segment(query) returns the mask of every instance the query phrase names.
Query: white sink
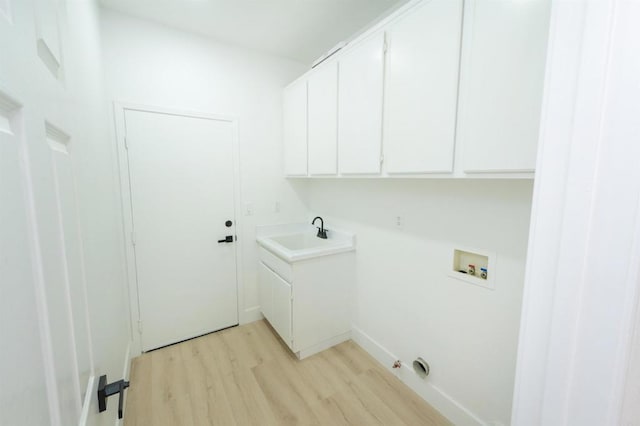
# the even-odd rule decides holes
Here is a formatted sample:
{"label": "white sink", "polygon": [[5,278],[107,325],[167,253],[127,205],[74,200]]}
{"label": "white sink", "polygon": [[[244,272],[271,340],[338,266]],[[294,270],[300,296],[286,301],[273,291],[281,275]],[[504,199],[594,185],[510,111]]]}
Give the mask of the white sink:
{"label": "white sink", "polygon": [[355,250],[355,239],[353,234],[342,231],[327,229],[327,239],[317,238],[317,228],[308,224],[287,224],[281,225],[258,226],[256,232],[258,244],[289,263],[301,260]]}

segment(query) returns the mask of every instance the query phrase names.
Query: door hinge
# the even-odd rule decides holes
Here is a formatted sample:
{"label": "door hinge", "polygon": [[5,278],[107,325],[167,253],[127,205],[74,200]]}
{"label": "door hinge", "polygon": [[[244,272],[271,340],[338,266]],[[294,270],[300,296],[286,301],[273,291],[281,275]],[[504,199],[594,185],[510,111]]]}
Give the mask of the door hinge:
{"label": "door hinge", "polygon": [[385,40],[383,44],[383,53],[387,53],[388,45],[387,41]]}
{"label": "door hinge", "polygon": [[144,321],[140,320],[138,322],[138,331],[141,335],[143,331],[143,322]]}
{"label": "door hinge", "polygon": [[382,165],[384,162],[384,157],[382,154],[380,157],[380,164]]}
{"label": "door hinge", "polygon": [[136,235],[134,231],[132,231],[131,234],[131,243],[134,247],[136,244]]}
{"label": "door hinge", "polygon": [[128,138],[126,135],[124,138],[124,144],[125,150],[128,150],[129,146],[128,145]]}

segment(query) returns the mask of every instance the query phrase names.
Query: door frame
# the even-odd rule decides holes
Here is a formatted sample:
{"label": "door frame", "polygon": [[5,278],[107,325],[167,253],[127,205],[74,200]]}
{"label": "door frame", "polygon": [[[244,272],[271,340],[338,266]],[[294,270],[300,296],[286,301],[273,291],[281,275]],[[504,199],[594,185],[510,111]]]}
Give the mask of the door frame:
{"label": "door frame", "polygon": [[640,15],[638,3],[615,0],[593,0],[587,1],[553,0],[552,4],[545,84],[533,201],[511,424],[519,426],[584,424],[619,425],[638,408],[624,405],[637,397],[629,391],[629,369],[639,366],[640,306],[640,186],[640,170],[625,158],[637,158],[638,149],[635,122],[629,116],[638,104],[636,90],[619,90],[623,84],[633,88],[632,76],[620,71],[638,69],[637,56],[623,54],[637,49],[637,29],[631,33],[631,22]]}
{"label": "door frame", "polygon": [[236,285],[238,321],[241,325],[244,321],[244,312],[242,308],[244,304],[244,285],[242,261],[242,222],[241,218],[242,204],[240,185],[240,156],[238,130],[238,118],[233,116],[227,116],[204,112],[183,110],[173,108],[115,101],[113,105],[119,182],[121,203],[124,249],[126,268],[126,277],[130,307],[132,347],[130,356],[135,357],[142,354],[141,336],[141,321],[138,285],[134,250],[132,242],[133,222],[128,156],[125,141],[126,132],[125,121],[125,112],[129,110],[152,113],[156,113],[226,122],[232,125],[232,147],[234,202],[234,216],[236,241],[234,245],[236,260]]}

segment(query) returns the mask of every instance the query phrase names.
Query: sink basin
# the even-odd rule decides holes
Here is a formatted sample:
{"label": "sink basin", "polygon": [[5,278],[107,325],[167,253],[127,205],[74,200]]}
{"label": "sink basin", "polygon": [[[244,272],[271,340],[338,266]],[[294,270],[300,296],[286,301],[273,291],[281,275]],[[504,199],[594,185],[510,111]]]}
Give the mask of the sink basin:
{"label": "sink basin", "polygon": [[327,240],[316,237],[317,230],[314,226],[306,224],[290,224],[286,225],[257,226],[257,240],[258,244],[287,262],[291,262],[355,250],[354,235],[346,232],[329,229],[327,231]]}
{"label": "sink basin", "polygon": [[333,242],[328,239],[323,239],[319,238],[315,235],[307,233],[299,233],[301,234],[284,235],[271,237],[271,240],[289,250],[293,251],[309,249],[321,247],[329,245]]}

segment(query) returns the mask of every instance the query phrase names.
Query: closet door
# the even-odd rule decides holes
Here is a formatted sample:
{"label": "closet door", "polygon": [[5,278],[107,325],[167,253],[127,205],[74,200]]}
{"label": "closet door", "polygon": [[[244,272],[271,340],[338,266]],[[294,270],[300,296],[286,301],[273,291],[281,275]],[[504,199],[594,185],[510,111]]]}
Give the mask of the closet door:
{"label": "closet door", "polygon": [[380,174],[381,153],[384,53],[384,33],[379,33],[363,41],[353,49],[345,53],[339,63],[338,120],[339,171],[343,174]]}
{"label": "closet door", "polygon": [[458,140],[461,146],[463,168],[465,172],[529,172],[535,169],[536,156],[545,67],[550,8],[550,0],[535,0],[520,2],[508,0],[469,0],[465,9],[465,23],[462,55],[460,106],[458,129]]}
{"label": "closet door", "polygon": [[284,88],[283,99],[284,152],[284,171],[286,176],[307,176],[307,86],[306,79],[301,79]]}
{"label": "closet door", "polygon": [[337,171],[337,147],[338,67],[337,62],[332,62],[320,65],[308,78],[308,125],[309,175],[335,175]]}
{"label": "closet door", "polygon": [[387,33],[385,112],[384,141],[386,172],[391,173],[419,173],[452,172],[453,162],[462,16],[462,0],[432,0],[417,7],[388,28]]}

